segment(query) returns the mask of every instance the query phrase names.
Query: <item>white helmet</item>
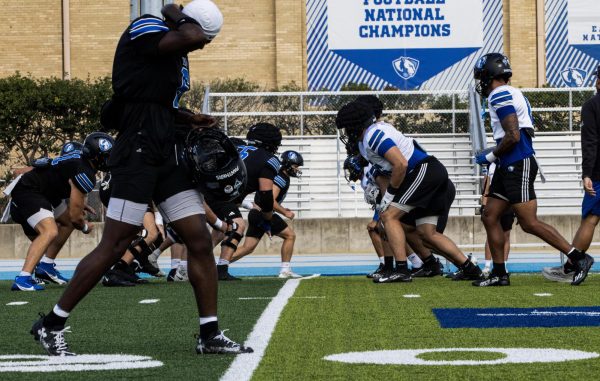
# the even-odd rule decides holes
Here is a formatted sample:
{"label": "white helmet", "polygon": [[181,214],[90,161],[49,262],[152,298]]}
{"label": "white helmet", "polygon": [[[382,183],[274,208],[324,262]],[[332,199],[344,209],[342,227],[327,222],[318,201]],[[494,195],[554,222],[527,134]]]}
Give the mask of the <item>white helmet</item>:
{"label": "white helmet", "polygon": [[196,20],[200,25],[208,38],[212,40],[220,32],[223,22],[223,16],[217,5],[210,0],[194,0],[183,8],[182,12],[186,15]]}

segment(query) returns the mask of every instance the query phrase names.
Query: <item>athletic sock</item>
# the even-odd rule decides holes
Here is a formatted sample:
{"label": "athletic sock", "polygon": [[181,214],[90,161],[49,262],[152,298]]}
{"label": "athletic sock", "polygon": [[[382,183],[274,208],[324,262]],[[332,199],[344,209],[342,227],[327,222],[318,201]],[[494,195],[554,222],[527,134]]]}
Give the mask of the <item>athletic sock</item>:
{"label": "athletic sock", "polygon": [[218,263],[216,264],[221,265],[226,265],[230,264],[230,261],[223,259],[219,258]]}
{"label": "athletic sock", "polygon": [[287,272],[291,271],[291,266],[290,262],[282,262],[280,272]]}
{"label": "athletic sock", "polygon": [[180,259],[178,258],[172,258],[171,261],[171,269],[176,269],[178,268],[180,263]]}
{"label": "athletic sock", "polygon": [[498,263],[494,262],[493,264],[492,275],[497,276],[502,276],[507,275],[505,264],[506,263]]}
{"label": "athletic sock", "polygon": [[179,264],[179,266],[184,268],[187,269],[187,260],[181,260]]}
{"label": "athletic sock", "polygon": [[384,257],[378,257],[379,260],[381,264],[384,264],[385,260],[384,262]]}
{"label": "athletic sock", "polygon": [[569,253],[566,254],[568,258],[572,261],[576,261],[581,259],[584,258],[584,252],[580,251],[577,249],[573,247],[569,252]]}
{"label": "athletic sock", "polygon": [[413,269],[421,268],[425,263],[429,263],[431,264],[432,263],[427,261],[435,261],[435,259],[433,255],[432,255],[424,260],[426,261],[421,260],[421,259],[416,253],[412,253],[412,254],[408,256],[408,260],[410,260]]}
{"label": "athletic sock", "polygon": [[210,339],[218,334],[218,320],[216,316],[211,316],[207,317],[199,317],[200,325],[200,336],[203,341]]}
{"label": "athletic sock", "polygon": [[491,268],[492,262],[491,260],[485,260],[485,267],[487,268]]}
{"label": "athletic sock", "polygon": [[40,261],[41,263],[54,264],[55,262],[55,260],[51,258],[48,258],[45,254]]}
{"label": "athletic sock", "polygon": [[394,260],[393,256],[385,256],[384,259],[384,269],[388,270],[392,270],[394,266]]}
{"label": "athletic sock", "polygon": [[49,314],[45,316],[43,322],[43,326],[55,330],[59,330],[63,329],[66,322],[69,316],[69,312],[64,311],[56,304],[53,309]]}
{"label": "athletic sock", "polygon": [[20,277],[24,276],[29,277],[33,275],[30,272],[22,271],[19,274],[19,276],[22,276]]}
{"label": "athletic sock", "polygon": [[130,270],[130,265],[126,262],[121,259],[113,266],[114,269],[122,271],[128,273],[132,270]]}
{"label": "athletic sock", "polygon": [[395,268],[397,272],[401,272],[405,273],[408,272],[408,266],[407,261],[396,261],[396,268]]}

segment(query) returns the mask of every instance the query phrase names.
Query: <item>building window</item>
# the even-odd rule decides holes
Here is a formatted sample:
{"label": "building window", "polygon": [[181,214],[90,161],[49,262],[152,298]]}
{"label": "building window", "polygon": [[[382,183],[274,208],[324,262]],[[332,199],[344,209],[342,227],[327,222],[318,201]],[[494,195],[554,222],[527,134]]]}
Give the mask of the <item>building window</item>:
{"label": "building window", "polygon": [[161,13],[160,11],[165,4],[173,3],[173,0],[130,0],[130,5],[131,13],[130,17],[132,21],[133,20],[144,14],[150,14],[154,15],[158,17],[162,17]]}

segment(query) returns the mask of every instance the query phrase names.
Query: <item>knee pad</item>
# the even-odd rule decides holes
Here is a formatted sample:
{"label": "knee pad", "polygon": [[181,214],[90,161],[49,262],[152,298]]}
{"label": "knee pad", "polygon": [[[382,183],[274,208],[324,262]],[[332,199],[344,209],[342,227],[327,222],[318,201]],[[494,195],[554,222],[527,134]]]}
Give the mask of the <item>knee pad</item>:
{"label": "knee pad", "polygon": [[234,241],[232,240],[236,240],[239,244],[243,238],[243,234],[241,234],[233,230],[232,231],[228,231],[226,234],[226,238],[222,241],[221,246],[224,246],[229,247],[234,249],[234,251],[237,250],[237,244],[232,242]]}
{"label": "knee pad", "polygon": [[142,251],[138,250],[137,246],[140,246],[140,241],[143,242],[143,238],[139,236],[132,241],[128,248],[128,249],[135,258],[137,258],[141,256],[141,252]]}

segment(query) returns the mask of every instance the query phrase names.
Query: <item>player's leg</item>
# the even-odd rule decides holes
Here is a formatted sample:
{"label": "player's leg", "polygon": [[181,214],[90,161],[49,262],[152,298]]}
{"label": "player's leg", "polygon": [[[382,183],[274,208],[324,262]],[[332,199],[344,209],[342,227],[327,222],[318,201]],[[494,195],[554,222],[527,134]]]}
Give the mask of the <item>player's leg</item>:
{"label": "player's leg", "polygon": [[234,253],[230,262],[231,263],[235,262],[248,255],[254,252],[260,241],[260,238],[255,237],[247,235],[246,236],[241,246],[238,246],[237,250]]}
{"label": "player's leg", "polygon": [[188,268],[188,251],[186,246],[182,243],[180,253],[180,259],[173,280],[176,282],[185,282],[189,281]]}
{"label": "player's leg", "polygon": [[44,288],[32,279],[32,275],[37,264],[44,254],[51,243],[58,236],[58,229],[53,216],[47,216],[38,221],[30,223],[38,234],[34,237],[30,237],[32,241],[28,249],[24,263],[20,273],[16,278],[11,288],[13,290],[30,291],[43,290]]}
{"label": "player's leg", "polygon": [[181,259],[184,253],[185,249],[184,245],[180,243],[173,243],[170,247],[171,263],[170,270],[167,276],[167,282],[171,282],[175,281],[175,276],[180,264]]}
{"label": "player's leg", "polygon": [[[275,234],[280,237],[284,239],[281,248],[281,266],[279,276],[279,278],[298,278],[302,275],[297,274],[292,271],[291,260],[293,253],[294,245],[296,238],[296,234],[292,227],[288,226],[286,228]],[[284,224],[286,223],[282,221]]]}
{"label": "player's leg", "polygon": [[36,278],[45,280],[59,284],[64,284],[68,282],[68,278],[64,277],[56,268],[55,260],[61,250],[74,230],[74,228],[71,222],[66,202],[64,200],[54,211],[55,216],[58,229],[58,234],[48,247],[45,254],[41,259],[35,270],[35,274]]}
{"label": "player's leg", "polygon": [[[472,284],[485,286],[492,285],[510,285],[506,269],[504,257],[505,243],[505,235],[501,223],[501,216],[510,208],[510,204],[504,199],[493,197],[489,197],[482,216],[482,221],[485,227],[487,235],[487,244],[489,247],[491,256],[493,263],[493,267],[489,277],[491,281],[485,280]],[[498,171],[493,179],[492,188],[494,185],[494,181],[499,180]]]}
{"label": "player's leg", "polygon": [[400,209],[397,204],[393,203],[379,217],[384,228],[385,236],[393,253],[396,265],[392,273],[387,273],[379,279],[374,278],[374,282],[378,283],[399,282],[409,282],[413,280],[408,269],[406,247],[406,238],[402,227],[401,218],[407,211]]}
{"label": "player's leg", "polygon": [[383,240],[377,229],[378,218],[378,214],[376,211],[373,218],[367,225],[367,231],[368,233],[377,256],[379,260],[379,264],[376,270],[368,274],[367,273],[367,278],[372,278],[379,275],[383,271],[384,267],[385,260],[384,253]]}

